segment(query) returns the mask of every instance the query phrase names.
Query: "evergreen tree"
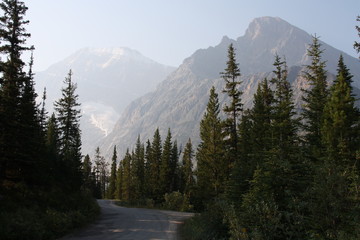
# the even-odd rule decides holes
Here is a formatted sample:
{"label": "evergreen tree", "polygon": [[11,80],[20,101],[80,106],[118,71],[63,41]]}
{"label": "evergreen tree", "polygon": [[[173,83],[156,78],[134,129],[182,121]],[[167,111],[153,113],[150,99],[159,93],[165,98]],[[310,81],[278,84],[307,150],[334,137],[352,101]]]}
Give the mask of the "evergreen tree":
{"label": "evergreen tree", "polygon": [[170,167],[170,182],[171,180],[170,188],[170,192],[177,191],[181,190],[180,189],[181,183],[181,175],[179,167],[179,154],[177,141],[175,140],[173,143],[173,145],[171,151],[171,159],[169,167]]}
{"label": "evergreen tree", "polygon": [[34,86],[35,84],[33,79],[34,75],[32,72],[33,58],[31,55],[31,60],[29,64],[29,71],[25,79],[22,90],[19,107],[20,113],[20,119],[19,117],[20,127],[19,144],[20,144],[22,153],[21,160],[23,178],[30,182],[34,183],[35,179],[40,180],[43,182],[42,176],[44,172],[44,149],[45,151],[44,142],[44,132],[41,125],[41,120],[39,117],[39,110],[36,101],[37,94],[35,92]]}
{"label": "evergreen tree", "polygon": [[150,198],[154,199],[156,201],[160,201],[163,197],[161,194],[161,190],[159,185],[160,171],[161,160],[162,152],[161,135],[160,137],[159,129],[156,129],[151,146],[151,151],[149,164],[149,168],[150,172],[148,182],[149,180],[149,190],[151,191]]}
{"label": "evergreen tree", "polygon": [[79,123],[80,117],[80,108],[79,110],[80,103],[78,103],[78,95],[75,93],[77,86],[76,84],[72,82],[72,71],[70,70],[67,76],[64,81],[65,86],[62,90],[62,96],[54,105],[59,125],[60,139],[59,137],[60,149],[60,155],[64,165],[67,172],[67,176],[69,187],[73,190],[79,189],[81,185],[81,158],[82,160],[81,151],[81,133]]}
{"label": "evergreen tree", "polygon": [[82,168],[84,187],[90,190],[95,197],[95,181],[92,170],[92,165],[91,160],[89,155],[87,154],[84,158],[82,166]]}
{"label": "evergreen tree", "polygon": [[151,166],[152,160],[151,162],[152,156],[152,149],[150,140],[147,140],[144,157],[144,162],[145,160],[144,167],[144,178],[145,196],[147,198],[151,198],[152,191],[150,182],[151,176]]}
{"label": "evergreen tree", "polygon": [[144,175],[144,157],[145,159],[144,152],[144,147],[140,140],[140,136],[138,136],[134,153],[132,155],[132,174],[133,178],[132,181],[134,188],[133,193],[133,197],[135,200],[139,200],[144,198],[144,190],[145,192],[144,183],[145,180]]}
{"label": "evergreen tree", "polygon": [[120,162],[118,166],[116,177],[116,184],[115,199],[121,200],[122,198],[123,200],[123,192],[122,188],[123,180],[123,175],[124,171],[122,162]]}
{"label": "evergreen tree", "polygon": [[109,181],[109,186],[107,190],[107,198],[111,199],[115,198],[116,184],[117,175],[116,177],[117,169],[117,155],[116,146],[114,146],[111,169]]}
{"label": "evergreen tree", "polygon": [[265,156],[268,156],[270,150],[273,146],[273,136],[272,123],[274,118],[273,114],[274,94],[269,85],[268,84],[268,80],[264,79],[258,86],[257,92],[254,95],[254,105],[251,111],[250,115],[252,123],[251,140],[252,138],[252,152],[254,155],[254,162],[251,166],[255,167],[258,165],[262,165]]}
{"label": "evergreen tree", "polygon": [[243,115],[238,127],[239,136],[238,147],[238,158],[233,167],[231,171],[227,185],[226,193],[228,198],[234,203],[240,203],[241,196],[248,190],[249,181],[251,180],[253,173],[252,165],[254,164],[253,160],[252,143],[251,133],[252,129],[252,123],[250,117],[250,111],[246,110]]}
{"label": "evergreen tree", "polygon": [[322,130],[323,136],[323,141],[327,149],[327,152],[335,159],[353,159],[352,164],[356,164],[355,161],[356,157],[355,154],[359,147],[359,111],[355,104],[356,101],[352,86],[352,76],[343,61],[343,58],[341,54],[338,64],[337,78],[330,90],[330,96],[325,107],[324,114],[325,116]]}
{"label": "evergreen tree", "polygon": [[45,131],[44,134],[45,135],[47,124],[46,126],[48,115],[47,117],[48,112],[47,112],[45,107],[46,99],[46,88],[44,88],[42,98],[41,106],[42,106],[39,113],[39,117],[40,125],[43,131]]}
{"label": "evergreen tree", "polygon": [[[354,49],[358,52],[356,53],[360,53],[360,42],[355,41],[354,45]],[[355,27],[358,32],[358,36],[360,37],[360,26],[357,26]],[[360,22],[360,15],[358,16],[357,17],[356,21]]]}
{"label": "evergreen tree", "polygon": [[210,95],[205,114],[204,115],[200,123],[200,138],[201,140],[197,150],[196,158],[197,162],[197,170],[196,174],[198,186],[198,197],[203,201],[211,200],[214,197],[224,192],[225,188],[224,183],[227,181],[228,165],[224,158],[224,153],[225,155],[222,128],[222,122],[219,116],[219,104],[218,95],[213,86],[210,91]]}
{"label": "evergreen tree", "polygon": [[185,147],[182,160],[182,170],[184,182],[184,189],[183,193],[190,199],[192,196],[194,184],[193,168],[193,164],[192,163],[194,155],[194,151],[192,145],[192,144],[190,137]]}
{"label": "evergreen tree", "polygon": [[45,143],[47,164],[47,169],[51,171],[45,171],[48,175],[49,179],[48,183],[56,183],[61,184],[62,175],[63,173],[63,169],[59,161],[60,160],[59,155],[59,133],[57,120],[54,113],[53,113],[46,123],[47,127],[45,137]]}
{"label": "evergreen tree", "polygon": [[170,168],[172,144],[172,138],[170,129],[168,129],[168,131],[166,139],[163,146],[163,149],[161,157],[161,161],[160,172],[159,181],[161,192],[160,194],[163,195],[170,192],[171,180],[170,172]]}
{"label": "evergreen tree", "polygon": [[54,165],[58,163],[57,162],[59,158],[59,147],[60,149],[59,142],[59,134],[58,123],[54,112],[48,120],[47,125],[47,129],[45,142],[48,154],[48,159],[54,163]]}
{"label": "evergreen tree", "polygon": [[94,169],[95,177],[97,192],[101,194],[100,195],[96,197],[101,198],[105,198],[107,182],[108,182],[107,176],[108,177],[107,169],[108,165],[105,160],[105,159],[101,154],[100,149],[98,146],[95,151],[94,162],[95,164]]}
{"label": "evergreen tree", "polygon": [[340,55],[337,78],[331,89],[329,98],[324,109],[324,122],[322,128],[322,138],[325,150],[321,165],[317,166],[314,184],[311,192],[313,196],[310,206],[311,220],[309,224],[315,233],[326,239],[355,239],[360,236],[360,232],[357,230],[359,226],[359,210],[360,195],[355,186],[359,186],[359,171],[356,156],[356,152],[360,146],[360,112],[355,106],[355,100],[351,83],[352,77],[343,61]]}
{"label": "evergreen tree", "polygon": [[244,195],[244,199],[241,211],[243,224],[250,229],[249,233],[250,238],[257,236],[263,239],[307,239],[304,224],[304,218],[305,192],[309,183],[307,176],[308,169],[301,157],[301,152],[298,146],[299,141],[297,136],[298,122],[295,116],[294,105],[292,101],[292,92],[289,84],[287,80],[287,74],[286,63],[276,56],[274,64],[275,68],[274,72],[275,76],[271,81],[275,85],[274,104],[273,103],[274,112],[269,115],[274,117],[271,126],[273,133],[273,142],[270,151],[263,156],[265,160],[255,171],[249,192]]}
{"label": "evergreen tree", "polygon": [[274,64],[275,70],[272,72],[276,75],[271,81],[275,86],[274,99],[274,103],[273,107],[274,111],[274,117],[273,126],[274,146],[278,151],[278,156],[281,161],[289,158],[293,154],[298,151],[293,149],[295,145],[296,147],[299,140],[297,138],[297,134],[299,123],[297,119],[294,119],[295,114],[296,114],[293,101],[293,95],[292,90],[290,84],[287,79],[287,67],[285,61],[281,61],[280,57],[276,55]]}
{"label": "evergreen tree", "polygon": [[123,194],[122,200],[129,202],[133,200],[132,195],[132,179],[131,164],[132,158],[131,160],[131,155],[129,151],[129,149],[127,149],[125,156],[122,161],[123,173],[122,180],[122,196]]}
{"label": "evergreen tree", "polygon": [[[0,53],[6,58],[5,62],[1,62],[0,69],[2,74],[0,84],[0,140],[0,184],[3,185],[4,181],[11,182],[16,182],[22,180],[28,180],[24,175],[30,174],[34,166],[36,159],[29,159],[33,153],[34,149],[24,148],[20,139],[23,128],[27,130],[37,127],[29,120],[24,126],[22,117],[25,113],[25,100],[21,102],[25,84],[27,85],[26,92],[26,97],[33,97],[27,94],[33,94],[31,87],[33,87],[32,77],[27,76],[23,69],[25,65],[21,57],[23,52],[34,48],[26,46],[26,40],[31,36],[26,31],[25,26],[30,22],[24,19],[27,9],[24,2],[16,0],[5,0],[0,3],[0,8],[4,14],[0,18],[0,41],[2,44],[0,47]],[[30,98],[26,105],[29,106],[33,103]],[[34,110],[36,106],[31,106]],[[28,153],[29,149],[32,153]]]}
{"label": "evergreen tree", "polygon": [[304,121],[305,139],[307,143],[309,148],[309,152],[310,156],[314,159],[318,159],[321,155],[322,148],[321,139],[321,130],[324,119],[323,112],[324,114],[324,107],[326,103],[328,95],[327,82],[327,74],[325,69],[326,63],[322,61],[321,56],[323,52],[321,49],[321,44],[319,41],[319,37],[313,37],[313,41],[308,50],[308,55],[311,59],[311,64],[306,66],[307,70],[303,73],[311,88],[307,90],[303,90],[304,94],[302,98],[304,103],[302,116]]}
{"label": "evergreen tree", "polygon": [[228,117],[225,122],[225,132],[228,138],[228,144],[227,144],[229,156],[228,155],[229,160],[228,173],[229,174],[233,164],[238,157],[238,136],[237,132],[238,118],[242,111],[242,107],[241,98],[242,92],[238,90],[238,86],[242,83],[237,79],[241,76],[239,66],[236,62],[236,58],[235,49],[231,43],[228,49],[228,60],[226,64],[226,69],[221,73],[221,77],[225,80],[225,89],[222,91],[230,97],[230,104],[225,105],[223,110],[227,115]]}

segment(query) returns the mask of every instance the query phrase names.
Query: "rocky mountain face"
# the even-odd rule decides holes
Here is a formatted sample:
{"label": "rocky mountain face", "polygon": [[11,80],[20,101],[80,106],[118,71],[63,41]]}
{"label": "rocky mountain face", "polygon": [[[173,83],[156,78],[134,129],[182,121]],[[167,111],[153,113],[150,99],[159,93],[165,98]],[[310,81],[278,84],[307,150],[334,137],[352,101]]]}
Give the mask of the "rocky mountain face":
{"label": "rocky mountain face", "polygon": [[[152,137],[154,132],[158,127],[164,139],[168,128],[172,129],[173,139],[177,139],[179,144],[184,146],[189,137],[196,145],[199,141],[199,123],[202,118],[207,104],[210,88],[215,85],[222,105],[227,100],[223,93],[224,85],[219,73],[224,70],[227,57],[227,49],[230,43],[234,44],[242,75],[241,79],[242,83],[240,87],[243,92],[242,98],[245,108],[251,107],[253,94],[256,90],[258,83],[266,77],[271,79],[275,54],[286,58],[289,69],[289,80],[293,86],[296,103],[300,108],[301,88],[308,88],[307,83],[301,75],[305,64],[310,63],[305,50],[312,41],[311,35],[279,18],[268,17],[256,18],[251,22],[245,34],[235,40],[224,36],[220,43],[216,46],[198,50],[191,56],[184,60],[183,64],[158,85],[156,90],[141,97],[129,104],[117,122],[113,131],[108,135],[100,146],[103,152],[110,153],[115,144],[122,155],[127,148],[132,148],[139,134],[144,142]],[[329,74],[329,82],[333,80],[340,54],[344,55],[344,61],[354,76],[354,83],[355,91],[359,93],[360,83],[360,61],[322,42],[322,46],[324,50],[323,59],[327,61],[327,67]]]}
{"label": "rocky mountain face", "polygon": [[63,81],[71,68],[73,75],[73,80],[77,85],[77,91],[81,105],[82,113],[81,123],[83,150],[84,155],[93,152],[98,141],[109,134],[125,108],[131,101],[155,89],[157,84],[166,78],[166,76],[176,68],[165,66],[145,57],[138,52],[127,48],[86,48],[80,50],[62,61],[53,65],[45,71],[37,73],[35,77],[37,92],[41,93],[46,86],[47,94],[47,108],[50,113],[52,112],[53,102],[61,97],[61,89],[63,86]]}

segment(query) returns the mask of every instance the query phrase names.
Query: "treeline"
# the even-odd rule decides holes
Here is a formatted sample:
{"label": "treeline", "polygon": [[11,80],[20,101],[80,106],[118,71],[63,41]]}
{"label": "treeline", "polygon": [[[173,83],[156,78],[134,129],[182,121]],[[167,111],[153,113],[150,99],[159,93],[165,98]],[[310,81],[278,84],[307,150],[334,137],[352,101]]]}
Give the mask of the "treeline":
{"label": "treeline", "polygon": [[310,87],[302,92],[302,108],[300,113],[296,112],[285,59],[275,56],[273,78],[265,79],[260,83],[254,96],[253,108],[246,110],[242,108],[240,86],[240,72],[232,44],[228,50],[228,60],[225,71],[221,75],[225,82],[223,93],[227,94],[230,100],[222,110],[227,116],[225,120],[220,119],[220,108],[216,90],[212,87],[206,112],[200,124],[200,133],[201,141],[196,154],[197,166],[194,199],[197,207],[204,210],[203,214],[188,221],[183,230],[186,239],[360,239],[360,205],[360,167],[359,163],[360,149],[360,111],[355,105],[356,100],[351,83],[353,77],[345,64],[342,56],[339,56],[336,79],[330,87],[327,81],[326,62],[322,60],[323,49],[316,35],[308,49],[308,57],[312,60],[302,74]]}
{"label": "treeline", "polygon": [[0,24],[0,163],[0,239],[50,239],[58,237],[75,227],[79,227],[97,214],[98,208],[96,203],[83,185],[81,146],[79,123],[80,113],[76,85],[72,81],[72,75],[71,70],[65,80],[61,98],[54,103],[55,112],[49,117],[45,109],[46,92],[44,92],[41,105],[36,102],[37,95],[34,89],[34,75],[32,71],[33,61],[32,55],[28,65],[23,60],[23,52],[33,51],[34,47],[26,45],[26,40],[31,36],[26,31],[25,26],[30,22],[24,19],[27,9],[24,2],[16,0],[3,0],[0,4],[1,13]]}
{"label": "treeline", "polygon": [[133,150],[127,150],[123,159],[117,165],[117,154],[116,147],[114,147],[110,172],[104,157],[101,156],[99,148],[96,149],[93,161],[91,161],[89,155],[85,157],[83,169],[86,177],[85,181],[93,191],[94,195],[99,198],[103,198],[118,199],[132,205],[138,205],[150,207],[164,207],[176,210],[191,210],[190,200],[192,196],[194,184],[193,168],[192,164],[194,155],[193,147],[190,138],[183,151],[178,147],[177,140],[173,141],[170,128],[163,143],[158,128],[154,134],[152,141],[148,140],[146,144],[142,143],[139,136]]}
{"label": "treeline", "polygon": [[[302,110],[296,111],[285,58],[275,56],[272,79],[265,79],[260,83],[254,96],[253,107],[245,110],[241,101],[240,80],[241,75],[233,44],[228,47],[228,59],[225,70],[221,74],[226,86],[221,91],[228,96],[229,100],[221,110],[216,88],[212,88],[205,113],[200,123],[200,144],[194,152],[190,139],[181,155],[176,141],[172,141],[170,129],[163,145],[157,129],[151,142],[141,143],[139,136],[134,151],[127,150],[124,158],[117,165],[117,155],[115,147],[110,173],[99,170],[99,155],[95,156],[95,166],[88,176],[92,176],[93,186],[97,186],[99,196],[118,199],[135,204],[163,206],[179,210],[194,210],[204,212],[188,221],[182,231],[186,239],[359,239],[360,207],[360,177],[359,173],[360,137],[360,111],[355,105],[356,100],[352,86],[352,76],[344,61],[343,57],[339,55],[336,79],[332,85],[328,85],[326,62],[322,60],[323,51],[319,39],[315,36],[308,49],[308,56],[311,61],[302,74],[310,88],[302,89]],[[86,161],[84,169],[91,169],[90,161]],[[220,117],[221,111],[226,115],[225,120]],[[102,171],[105,177],[101,177]]]}

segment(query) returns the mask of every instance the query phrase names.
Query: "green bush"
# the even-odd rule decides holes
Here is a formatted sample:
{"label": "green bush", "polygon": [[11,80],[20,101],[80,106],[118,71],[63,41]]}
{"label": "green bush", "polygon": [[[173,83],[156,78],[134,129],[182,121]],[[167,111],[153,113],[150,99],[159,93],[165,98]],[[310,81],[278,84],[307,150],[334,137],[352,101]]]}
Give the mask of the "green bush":
{"label": "green bush", "polygon": [[184,224],[180,230],[181,238],[185,240],[201,240],[205,239],[210,240],[214,240],[229,239],[230,235],[229,234],[229,230],[228,226],[224,221],[224,214],[222,209],[216,204],[212,204],[208,206],[206,211],[200,214],[197,214],[193,217],[189,219],[185,220]]}
{"label": "green bush", "polygon": [[189,202],[189,198],[186,195],[181,193],[177,191],[178,192],[166,193],[164,196],[165,201],[163,204],[163,206],[165,209],[177,211],[190,211],[194,208],[193,207]]}
{"label": "green bush", "polygon": [[80,192],[65,196],[55,192],[50,193],[40,192],[19,198],[19,196],[5,197],[0,200],[0,240],[30,240],[55,239],[64,235],[75,228],[79,228],[85,224],[94,220],[99,213],[99,207],[94,199],[85,192]]}

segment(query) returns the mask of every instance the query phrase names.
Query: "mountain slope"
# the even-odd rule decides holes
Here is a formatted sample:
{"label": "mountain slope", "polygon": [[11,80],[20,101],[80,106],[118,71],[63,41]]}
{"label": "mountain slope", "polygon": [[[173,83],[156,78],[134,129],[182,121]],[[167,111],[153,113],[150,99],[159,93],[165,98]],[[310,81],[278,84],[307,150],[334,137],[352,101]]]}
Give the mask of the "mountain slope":
{"label": "mountain slope", "polygon": [[[223,80],[218,77],[224,69],[227,58],[227,49],[230,43],[234,43],[242,75],[241,79],[243,82],[240,88],[244,93],[242,97],[245,107],[251,107],[253,94],[256,90],[258,83],[266,77],[270,78],[273,70],[274,54],[285,56],[289,67],[289,79],[294,89],[295,98],[299,107],[300,89],[309,87],[301,76],[304,65],[310,63],[306,53],[307,46],[311,43],[312,39],[311,35],[279,18],[265,17],[255,19],[249,26],[244,36],[235,40],[224,37],[217,46],[199,50],[185,60],[181,66],[161,83],[154,92],[148,94],[136,100],[129,105],[121,116],[114,129],[105,140],[101,147],[105,152],[109,152],[115,144],[122,154],[126,147],[132,146],[135,142],[138,135],[144,140],[151,138],[156,128],[160,127],[160,133],[165,136],[167,128],[171,128],[174,139],[178,139],[183,146],[190,136],[196,145],[199,140],[199,123],[203,115],[208,99],[208,92],[213,84],[216,88],[222,104],[227,100],[221,92],[223,88]],[[330,81],[336,72],[337,61],[341,52],[325,43],[321,46],[325,51],[323,57],[327,62]],[[342,52],[344,60],[354,76],[354,86],[360,88],[360,64],[358,60]]]}
{"label": "mountain slope", "polygon": [[78,88],[79,100],[82,105],[82,117],[81,122],[83,149],[84,154],[89,153],[94,151],[94,142],[106,136],[113,128],[121,113],[128,104],[133,100],[155,89],[156,85],[176,68],[162,65],[150,59],[145,57],[138,52],[127,48],[86,48],[78,51],[62,61],[53,65],[44,72],[40,72],[35,75],[36,86],[38,92],[42,92],[44,87],[46,87],[48,108],[51,113],[53,102],[61,96],[60,90],[63,86],[63,81],[70,69],[73,71],[73,81],[77,83]]}

